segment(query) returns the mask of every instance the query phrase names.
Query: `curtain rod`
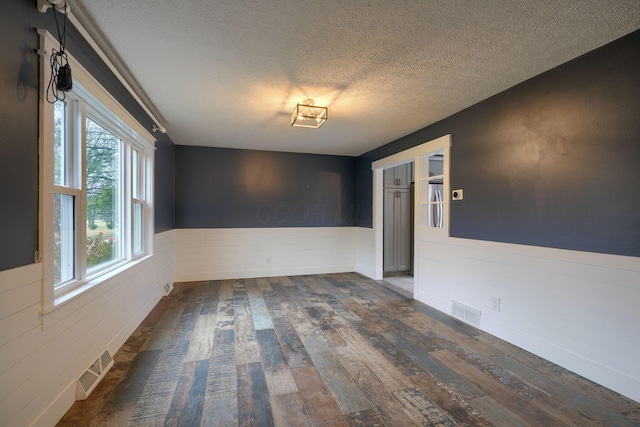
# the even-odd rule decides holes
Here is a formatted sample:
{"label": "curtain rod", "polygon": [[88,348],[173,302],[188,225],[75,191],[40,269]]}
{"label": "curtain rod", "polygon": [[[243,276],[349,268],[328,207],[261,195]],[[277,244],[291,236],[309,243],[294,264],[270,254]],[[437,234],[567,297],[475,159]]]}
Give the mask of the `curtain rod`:
{"label": "curtain rod", "polygon": [[53,7],[60,12],[66,13],[69,20],[94,50],[120,82],[124,85],[127,90],[153,121],[155,124],[152,128],[153,131],[159,131],[166,134],[166,130],[125,78],[100,47],[94,39],[88,32],[71,11],[68,3],[64,0],[37,0],[37,8],[41,13],[45,13],[48,9]]}

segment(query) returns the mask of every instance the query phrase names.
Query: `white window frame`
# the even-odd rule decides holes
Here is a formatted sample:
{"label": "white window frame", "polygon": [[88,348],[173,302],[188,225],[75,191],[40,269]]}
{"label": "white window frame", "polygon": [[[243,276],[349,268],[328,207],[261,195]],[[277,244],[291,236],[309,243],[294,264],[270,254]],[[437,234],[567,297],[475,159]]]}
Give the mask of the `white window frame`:
{"label": "white window frame", "polygon": [[[68,133],[72,139],[70,156],[75,168],[70,173],[70,187],[54,185],[54,106],[45,100],[51,72],[49,59],[52,50],[60,47],[55,38],[45,30],[38,30],[40,37],[40,79],[39,132],[40,175],[39,256],[43,265],[42,296],[42,314],[46,314],[75,297],[152,255],[153,247],[153,178],[155,138],[122,107],[82,66],[68,51],[67,55],[73,76],[73,90],[66,93]],[[120,257],[88,273],[86,265],[86,247],[85,138],[85,125],[87,117],[120,138],[120,189],[119,194],[121,218],[120,226],[122,246]],[[75,196],[75,264],[77,269],[74,279],[62,285],[54,285],[54,194],[67,194]],[[141,251],[134,251],[134,203],[142,204],[142,216]],[[133,187],[132,166],[133,148],[138,152],[138,179],[137,198]]]}

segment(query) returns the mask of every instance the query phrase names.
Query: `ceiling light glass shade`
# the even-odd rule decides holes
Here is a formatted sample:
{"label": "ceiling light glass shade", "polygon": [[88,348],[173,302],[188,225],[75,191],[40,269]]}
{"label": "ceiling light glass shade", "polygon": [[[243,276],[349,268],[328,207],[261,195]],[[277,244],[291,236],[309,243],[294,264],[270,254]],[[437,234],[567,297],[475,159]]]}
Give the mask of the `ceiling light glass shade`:
{"label": "ceiling light glass shade", "polygon": [[310,99],[305,99],[302,104],[298,103],[291,115],[291,125],[296,127],[319,128],[327,119],[327,107],[323,107],[315,106],[314,100]]}

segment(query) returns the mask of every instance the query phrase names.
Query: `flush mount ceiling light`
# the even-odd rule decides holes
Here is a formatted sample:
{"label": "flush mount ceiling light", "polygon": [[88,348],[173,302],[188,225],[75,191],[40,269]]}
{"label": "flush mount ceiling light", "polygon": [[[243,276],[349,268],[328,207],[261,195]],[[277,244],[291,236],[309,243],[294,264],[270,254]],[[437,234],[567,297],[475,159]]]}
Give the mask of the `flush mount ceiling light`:
{"label": "flush mount ceiling light", "polygon": [[291,115],[291,125],[296,127],[319,128],[327,119],[327,107],[323,107],[315,106],[315,101],[312,99],[305,99],[302,104],[298,103]]}

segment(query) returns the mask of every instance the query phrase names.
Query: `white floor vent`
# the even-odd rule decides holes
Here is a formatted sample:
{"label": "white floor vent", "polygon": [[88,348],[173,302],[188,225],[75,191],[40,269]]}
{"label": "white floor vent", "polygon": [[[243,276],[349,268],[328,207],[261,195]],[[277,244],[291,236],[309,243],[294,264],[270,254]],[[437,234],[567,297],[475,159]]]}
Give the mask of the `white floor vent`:
{"label": "white floor vent", "polygon": [[106,349],[86,370],[77,380],[76,395],[76,400],[85,400],[104,376],[108,370],[112,367],[114,363],[113,359]]}
{"label": "white floor vent", "polygon": [[452,316],[464,321],[475,326],[480,326],[481,311],[477,309],[470,307],[456,301],[452,301]]}
{"label": "white floor vent", "polygon": [[163,287],[163,295],[166,296],[170,294],[170,293],[173,289],[173,285],[168,283],[166,283]]}

